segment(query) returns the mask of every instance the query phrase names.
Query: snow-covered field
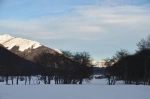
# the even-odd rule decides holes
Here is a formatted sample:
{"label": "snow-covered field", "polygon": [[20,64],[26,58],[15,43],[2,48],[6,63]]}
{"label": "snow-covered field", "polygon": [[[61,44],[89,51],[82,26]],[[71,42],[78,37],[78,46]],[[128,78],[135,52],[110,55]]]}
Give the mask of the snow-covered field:
{"label": "snow-covered field", "polygon": [[53,81],[51,85],[46,85],[42,84],[38,85],[34,84],[30,85],[24,85],[24,82],[18,82],[21,84],[17,85],[5,85],[5,83],[0,83],[0,99],[150,99],[150,86],[138,85],[139,86],[133,85],[124,85],[123,82],[117,82],[117,84],[115,85],[107,85],[107,80],[105,79],[95,79],[88,83],[84,82],[84,84],[82,85],[55,85]]}

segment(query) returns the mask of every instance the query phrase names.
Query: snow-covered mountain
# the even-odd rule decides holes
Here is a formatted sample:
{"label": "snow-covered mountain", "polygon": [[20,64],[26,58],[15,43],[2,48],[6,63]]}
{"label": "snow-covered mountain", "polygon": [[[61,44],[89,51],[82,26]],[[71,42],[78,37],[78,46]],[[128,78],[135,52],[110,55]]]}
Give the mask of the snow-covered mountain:
{"label": "snow-covered mountain", "polygon": [[[101,67],[99,68],[103,67],[106,67],[105,63],[107,62],[104,60],[100,60],[102,61],[92,61],[93,66],[96,67]],[[111,62],[111,66],[112,65],[118,61],[116,60],[113,62]]]}
{"label": "snow-covered mountain", "polygon": [[95,67],[101,67],[99,68],[103,67],[107,67],[105,65],[105,61],[103,60],[99,61],[92,61],[92,63],[94,66]]}
{"label": "snow-covered mountain", "polygon": [[3,35],[0,35],[0,44],[1,44],[6,48],[12,52],[18,55],[27,59],[32,60],[33,57],[41,52],[45,50],[50,52],[51,53],[55,54],[56,53],[60,53],[61,55],[61,51],[60,51],[57,49],[52,49],[47,47],[43,45],[38,42],[26,39],[21,38],[13,37],[7,34]]}

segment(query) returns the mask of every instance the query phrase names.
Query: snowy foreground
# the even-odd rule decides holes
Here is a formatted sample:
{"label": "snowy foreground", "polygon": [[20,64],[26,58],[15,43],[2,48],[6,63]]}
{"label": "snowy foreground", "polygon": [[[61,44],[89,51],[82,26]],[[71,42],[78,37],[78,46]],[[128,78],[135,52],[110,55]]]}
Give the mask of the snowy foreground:
{"label": "snowy foreground", "polygon": [[115,85],[107,85],[107,80],[105,79],[95,79],[88,83],[84,82],[84,84],[82,85],[56,85],[52,83],[51,85],[46,85],[42,84],[38,85],[31,84],[33,85],[26,85],[22,84],[25,82],[20,82],[20,85],[5,85],[5,83],[0,83],[0,99],[150,99],[150,86],[138,85],[139,86],[133,85],[124,85],[123,82],[117,82],[117,84]]}

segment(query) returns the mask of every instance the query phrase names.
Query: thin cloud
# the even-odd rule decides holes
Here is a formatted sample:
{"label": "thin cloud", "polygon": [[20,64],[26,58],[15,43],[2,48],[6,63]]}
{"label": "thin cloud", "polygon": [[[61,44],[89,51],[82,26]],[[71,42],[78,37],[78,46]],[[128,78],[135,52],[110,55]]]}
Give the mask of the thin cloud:
{"label": "thin cloud", "polygon": [[[25,20],[0,20],[0,32],[3,33],[11,33],[29,36],[38,39],[64,39],[71,38],[88,40],[89,39],[99,39],[108,38],[108,35],[113,37],[113,35],[120,35],[120,33],[126,32],[128,29],[128,33],[139,34],[148,32],[149,31],[150,23],[149,18],[150,20],[150,12],[145,5],[142,6],[123,6],[109,7],[89,6],[82,6],[78,7],[78,6],[74,7],[72,11],[66,15],[54,17],[50,16],[51,17],[44,17],[33,19]],[[136,33],[135,32],[136,29]]]}
{"label": "thin cloud", "polygon": [[150,1],[148,0],[97,0],[97,4],[103,6],[121,6],[134,5],[143,5],[149,3],[150,3]]}

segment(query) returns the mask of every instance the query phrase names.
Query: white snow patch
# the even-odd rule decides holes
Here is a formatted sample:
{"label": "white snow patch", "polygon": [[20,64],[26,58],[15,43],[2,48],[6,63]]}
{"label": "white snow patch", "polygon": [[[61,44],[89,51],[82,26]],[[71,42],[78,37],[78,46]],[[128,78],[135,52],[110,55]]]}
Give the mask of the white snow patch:
{"label": "white snow patch", "polygon": [[13,48],[14,46],[18,46],[19,47],[19,51],[23,51],[30,48],[35,49],[41,46],[41,44],[35,41],[27,40],[28,39],[16,38],[11,36],[7,34],[3,35],[1,35],[0,38],[0,42],[3,46],[8,48],[9,50]]}
{"label": "white snow patch", "polygon": [[92,61],[92,63],[94,66],[95,67],[107,67],[105,65],[105,61],[103,60],[99,61]]}
{"label": "white snow patch", "polygon": [[62,54],[62,52],[58,49],[53,49],[60,54]]}

